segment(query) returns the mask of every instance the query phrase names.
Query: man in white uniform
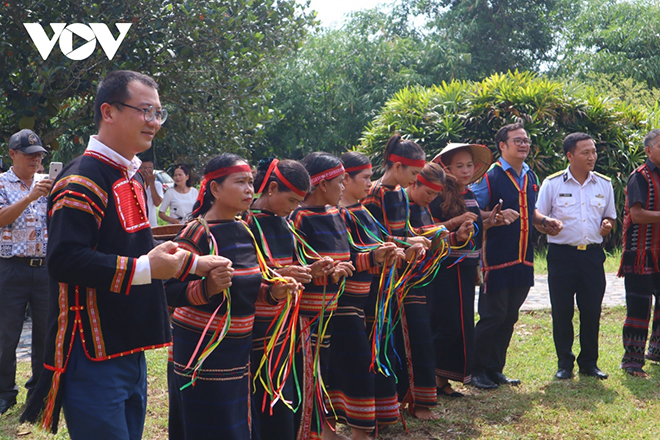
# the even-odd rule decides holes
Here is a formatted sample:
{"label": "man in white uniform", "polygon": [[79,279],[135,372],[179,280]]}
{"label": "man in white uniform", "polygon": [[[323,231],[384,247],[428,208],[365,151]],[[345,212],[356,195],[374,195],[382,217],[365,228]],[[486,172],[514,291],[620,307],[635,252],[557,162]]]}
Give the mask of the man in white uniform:
{"label": "man in white uniform", "polygon": [[563,228],[556,236],[548,236],[548,280],[552,311],[554,341],[558,358],[558,369],[555,375],[558,379],[570,379],[573,375],[574,356],[572,349],[574,334],[572,321],[574,313],[574,302],[576,298],[580,316],[580,340],[581,350],[577,360],[580,374],[603,379],[609,377],[597,367],[599,326],[602,302],[606,285],[604,269],[605,254],[602,248],[603,237],[609,234],[613,227],[616,214],[613,189],[609,178],[593,171],[597,157],[595,143],[589,135],[584,133],[572,133],[564,139],[563,150],[570,164],[567,169],[547,177],[541,187],[536,207],[542,215],[559,219],[563,224]]}

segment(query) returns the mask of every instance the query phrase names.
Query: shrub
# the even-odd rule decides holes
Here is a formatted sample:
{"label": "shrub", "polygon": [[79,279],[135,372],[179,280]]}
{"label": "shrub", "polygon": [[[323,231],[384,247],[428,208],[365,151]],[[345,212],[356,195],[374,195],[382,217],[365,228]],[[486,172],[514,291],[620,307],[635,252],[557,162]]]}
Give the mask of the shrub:
{"label": "shrub", "polygon": [[589,133],[593,137],[599,152],[596,170],[612,178],[619,220],[617,230],[608,239],[608,245],[620,245],[625,186],[629,174],[646,159],[642,144],[643,137],[651,129],[660,126],[660,106],[646,109],[595,92],[592,87],[565,83],[537,76],[533,73],[519,71],[493,75],[479,82],[454,81],[426,88],[417,86],[402,89],[389,100],[364,131],[358,149],[371,157],[374,165],[382,164],[382,152],[387,139],[396,131],[420,144],[431,158],[450,142],[467,142],[487,145],[498,156],[493,139],[498,129],[505,124],[522,121],[534,144],[527,162],[542,180],[548,175],[565,168],[567,164],[562,151],[562,141],[567,134],[578,131]]}

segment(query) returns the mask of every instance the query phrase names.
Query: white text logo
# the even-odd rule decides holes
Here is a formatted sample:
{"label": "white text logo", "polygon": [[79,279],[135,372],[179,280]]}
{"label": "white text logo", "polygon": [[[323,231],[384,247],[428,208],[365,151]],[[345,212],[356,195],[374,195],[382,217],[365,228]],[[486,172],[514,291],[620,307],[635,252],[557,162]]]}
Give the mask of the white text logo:
{"label": "white text logo", "polygon": [[[48,57],[58,39],[60,48],[65,56],[72,60],[83,60],[89,57],[94,51],[96,47],[97,40],[110,61],[113,58],[131,26],[131,23],[119,23],[115,25],[119,32],[119,37],[115,40],[107,25],[102,23],[89,23],[89,25],[78,23],[69,24],[61,23],[54,23],[50,24],[53,31],[53,36],[50,40],[40,23],[23,23],[40,54],[45,61]],[[73,50],[73,34],[88,42]]]}

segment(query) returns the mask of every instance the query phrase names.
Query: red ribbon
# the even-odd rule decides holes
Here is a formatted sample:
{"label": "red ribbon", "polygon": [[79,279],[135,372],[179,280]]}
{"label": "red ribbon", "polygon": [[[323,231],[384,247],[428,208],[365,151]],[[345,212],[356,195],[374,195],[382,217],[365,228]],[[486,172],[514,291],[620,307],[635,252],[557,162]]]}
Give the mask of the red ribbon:
{"label": "red ribbon", "polygon": [[203,205],[203,201],[207,186],[210,181],[214,180],[227,175],[241,172],[245,172],[252,173],[251,167],[247,164],[242,164],[229,167],[224,167],[214,171],[205,175],[200,185],[200,189],[198,194],[197,201],[200,207]]}
{"label": "red ribbon", "polygon": [[424,159],[418,159],[418,160],[407,158],[394,154],[390,154],[387,159],[387,160],[391,161],[395,163],[398,162],[404,165],[423,168],[426,163]]}
{"label": "red ribbon", "polygon": [[372,164],[370,163],[369,163],[361,165],[347,168],[345,170],[346,173],[350,173],[356,171],[360,171],[366,169],[370,169],[372,168]]}
{"label": "red ribbon", "polygon": [[316,174],[313,176],[311,176],[311,186],[315,186],[319,184],[321,180],[330,180],[336,177],[345,173],[345,168],[341,164],[335,167]]}
{"label": "red ribbon", "polygon": [[282,175],[277,166],[279,159],[274,159],[269,166],[266,173],[261,185],[258,191],[256,191],[257,194],[262,193],[267,183],[272,172],[274,172],[278,179],[290,190],[301,197],[305,197],[307,193],[297,188],[292,184]]}
{"label": "red ribbon", "polygon": [[435,184],[431,182],[426,179],[420,174],[418,174],[417,177],[418,182],[430,188],[431,189],[439,192],[442,191],[443,187],[442,185]]}

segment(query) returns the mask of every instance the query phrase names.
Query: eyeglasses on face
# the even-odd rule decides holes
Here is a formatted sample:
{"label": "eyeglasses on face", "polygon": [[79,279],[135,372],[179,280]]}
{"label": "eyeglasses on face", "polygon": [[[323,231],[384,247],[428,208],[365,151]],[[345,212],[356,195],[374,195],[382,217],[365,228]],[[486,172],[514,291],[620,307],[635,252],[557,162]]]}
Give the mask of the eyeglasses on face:
{"label": "eyeglasses on face", "polygon": [[513,138],[512,140],[515,146],[521,146],[523,145],[530,146],[533,144],[532,143],[531,139],[527,138]]}
{"label": "eyeglasses on face", "polygon": [[151,122],[155,118],[161,125],[167,120],[168,116],[167,110],[163,108],[161,111],[157,111],[154,106],[149,106],[145,109],[140,108],[118,101],[113,101],[109,104],[120,104],[127,107],[143,112],[144,120],[147,122]]}

